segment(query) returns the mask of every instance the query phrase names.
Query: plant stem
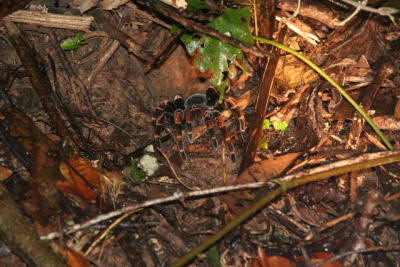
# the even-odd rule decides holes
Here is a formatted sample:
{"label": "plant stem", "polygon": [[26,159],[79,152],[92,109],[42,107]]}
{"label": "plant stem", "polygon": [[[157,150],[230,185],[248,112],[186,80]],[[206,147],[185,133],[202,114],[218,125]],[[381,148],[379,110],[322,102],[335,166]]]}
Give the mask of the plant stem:
{"label": "plant stem", "polygon": [[294,50],[280,43],[270,40],[255,36],[252,36],[255,40],[269,44],[286,51],[296,56],[313,69],[338,90],[343,97],[359,112],[376,133],[382,140],[390,151],[394,149],[391,143],[373,121],[369,115],[353,100],[343,88],[332,79],[329,75],[310,60],[301,54]]}

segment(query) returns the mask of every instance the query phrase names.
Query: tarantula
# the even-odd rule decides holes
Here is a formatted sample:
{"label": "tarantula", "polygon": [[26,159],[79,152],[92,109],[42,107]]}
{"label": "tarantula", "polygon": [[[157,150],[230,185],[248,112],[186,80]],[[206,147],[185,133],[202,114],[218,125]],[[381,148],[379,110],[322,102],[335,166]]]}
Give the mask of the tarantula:
{"label": "tarantula", "polygon": [[205,94],[197,93],[190,96],[185,99],[180,95],[175,96],[174,101],[162,101],[153,114],[154,137],[155,145],[161,146],[160,136],[163,130],[173,131],[175,136],[180,155],[183,161],[187,161],[187,155],[184,149],[184,141],[183,134],[185,131],[189,143],[193,143],[192,127],[194,122],[203,121],[206,126],[213,147],[218,149],[218,143],[214,128],[217,126],[220,130],[224,141],[228,148],[230,155],[231,162],[236,162],[235,150],[231,140],[231,135],[228,131],[225,122],[225,117],[221,114],[225,110],[231,110],[236,116],[239,123],[239,128],[241,132],[245,132],[245,117],[239,106],[237,101],[231,97],[224,98],[221,103],[218,102],[219,94],[213,87],[209,87]]}

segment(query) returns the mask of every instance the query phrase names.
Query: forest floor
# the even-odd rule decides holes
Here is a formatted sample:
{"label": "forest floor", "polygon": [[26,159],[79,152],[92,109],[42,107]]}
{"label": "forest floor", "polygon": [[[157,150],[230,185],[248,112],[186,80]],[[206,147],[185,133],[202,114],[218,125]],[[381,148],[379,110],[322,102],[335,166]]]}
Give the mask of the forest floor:
{"label": "forest floor", "polygon": [[[196,266],[310,266],[332,258],[332,262],[317,266],[395,266],[400,260],[400,151],[400,22],[398,14],[380,8],[386,1],[371,1],[347,22],[342,23],[356,8],[353,1],[302,1],[296,18],[297,0],[226,3],[192,1],[186,11],[154,2],[98,1],[19,1],[0,4],[0,166],[0,266],[67,266],[112,266],[166,266],[175,263]],[[215,27],[216,22],[226,24],[228,35],[237,38],[234,33],[258,35],[282,43],[305,56],[321,68],[364,109],[387,138],[387,143],[363,118],[337,89],[291,53],[245,38],[239,42],[224,39],[240,49],[222,44],[223,35],[203,26]],[[181,258],[207,240],[203,248],[187,258]],[[232,184],[242,189],[223,188]],[[263,182],[248,188],[247,183]],[[227,232],[215,235],[222,228]]]}

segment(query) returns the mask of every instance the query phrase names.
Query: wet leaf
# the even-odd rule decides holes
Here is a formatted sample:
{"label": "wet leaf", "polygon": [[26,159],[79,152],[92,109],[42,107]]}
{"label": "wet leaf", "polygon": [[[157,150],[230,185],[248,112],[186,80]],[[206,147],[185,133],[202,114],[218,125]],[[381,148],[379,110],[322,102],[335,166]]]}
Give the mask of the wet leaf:
{"label": "wet leaf", "polygon": [[63,162],[60,165],[60,170],[65,179],[64,181],[60,181],[56,184],[59,190],[63,191],[65,193],[71,194],[82,197],[82,198],[91,203],[95,203],[98,195],[101,195],[102,189],[100,183],[100,177],[102,174],[96,169],[92,166],[91,162],[83,158],[79,157],[73,157],[69,159],[68,158],[67,163]]}

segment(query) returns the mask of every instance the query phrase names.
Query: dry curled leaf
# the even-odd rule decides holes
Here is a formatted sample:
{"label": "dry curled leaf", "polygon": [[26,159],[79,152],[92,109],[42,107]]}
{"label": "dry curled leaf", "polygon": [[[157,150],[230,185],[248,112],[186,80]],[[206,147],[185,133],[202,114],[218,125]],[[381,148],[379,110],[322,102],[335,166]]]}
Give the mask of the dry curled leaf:
{"label": "dry curled leaf", "polygon": [[64,162],[60,163],[60,170],[65,179],[64,181],[60,181],[56,184],[59,190],[63,191],[65,193],[76,195],[81,197],[87,201],[91,203],[95,203],[98,195],[101,195],[102,189],[100,182],[100,177],[102,174],[96,169],[92,166],[91,162],[83,158],[79,157],[73,157]]}

